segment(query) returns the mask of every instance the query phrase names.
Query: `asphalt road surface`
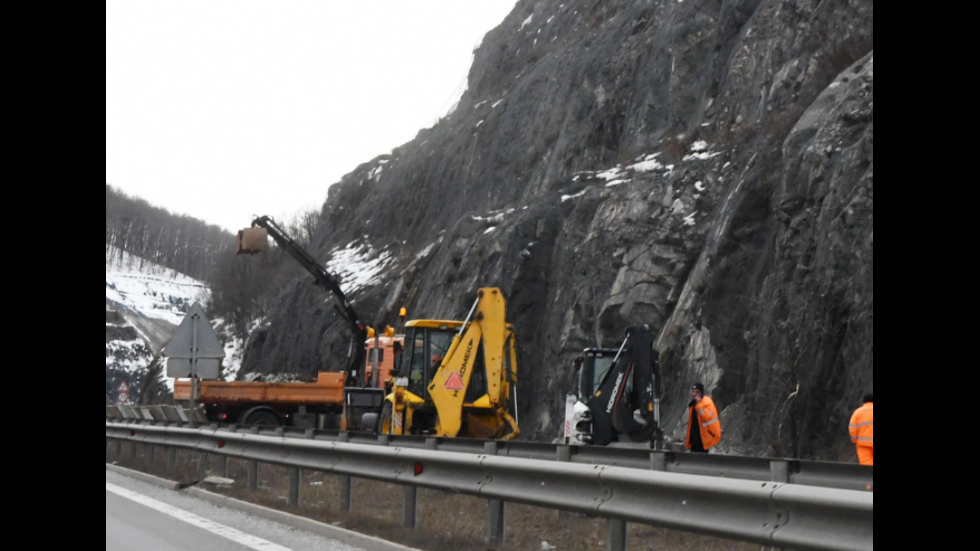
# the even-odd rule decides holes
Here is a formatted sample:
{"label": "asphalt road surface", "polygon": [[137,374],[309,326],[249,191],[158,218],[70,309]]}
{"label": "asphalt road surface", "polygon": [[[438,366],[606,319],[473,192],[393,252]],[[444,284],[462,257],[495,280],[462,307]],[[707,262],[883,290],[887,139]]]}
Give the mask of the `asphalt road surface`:
{"label": "asphalt road surface", "polygon": [[242,513],[218,507],[182,494],[161,489],[106,471],[106,551],[184,551],[193,550],[228,551],[362,551],[356,548],[306,532],[296,530]]}

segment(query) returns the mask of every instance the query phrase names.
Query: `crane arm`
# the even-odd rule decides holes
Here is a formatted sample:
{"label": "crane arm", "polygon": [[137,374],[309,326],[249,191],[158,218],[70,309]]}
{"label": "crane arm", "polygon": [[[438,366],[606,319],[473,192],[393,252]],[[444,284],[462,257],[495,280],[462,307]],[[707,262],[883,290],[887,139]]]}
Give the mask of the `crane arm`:
{"label": "crane arm", "polygon": [[350,325],[353,336],[351,362],[347,369],[348,377],[348,383],[354,383],[356,374],[364,371],[366,354],[364,344],[368,336],[368,327],[361,319],[340,286],[340,281],[293,239],[289,236],[268,216],[263,216],[255,219],[252,223],[253,228],[260,227],[266,230],[271,238],[288,254],[308,272],[314,277],[313,284],[331,293],[337,301],[337,310]]}

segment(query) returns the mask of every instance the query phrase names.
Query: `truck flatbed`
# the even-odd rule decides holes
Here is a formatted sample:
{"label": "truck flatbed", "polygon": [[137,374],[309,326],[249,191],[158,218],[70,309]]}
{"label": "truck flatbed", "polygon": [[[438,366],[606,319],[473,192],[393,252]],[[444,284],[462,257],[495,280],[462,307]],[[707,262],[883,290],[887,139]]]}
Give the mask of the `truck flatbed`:
{"label": "truck flatbed", "polygon": [[[317,383],[278,383],[203,381],[199,384],[201,395],[198,402],[210,406],[239,406],[253,404],[265,404],[275,406],[342,406],[345,402],[345,389],[346,373],[319,373]],[[190,380],[176,380],[174,386],[174,398],[178,401],[188,401],[192,398]]]}

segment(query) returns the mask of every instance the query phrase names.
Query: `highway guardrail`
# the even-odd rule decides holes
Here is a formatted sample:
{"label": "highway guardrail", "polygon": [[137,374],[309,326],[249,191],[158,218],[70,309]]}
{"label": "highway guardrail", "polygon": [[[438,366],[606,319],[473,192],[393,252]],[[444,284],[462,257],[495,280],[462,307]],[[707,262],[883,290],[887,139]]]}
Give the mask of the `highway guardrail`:
{"label": "highway guardrail", "polygon": [[497,453],[504,448],[498,443],[484,443],[484,454],[407,447],[350,442],[350,435],[338,435],[339,441],[321,440],[314,431],[288,436],[283,428],[270,435],[251,429],[242,431],[219,427],[195,428],[106,421],[106,438],[114,443],[192,450],[221,458],[226,469],[228,457],[249,462],[249,486],[260,462],[290,469],[290,503],[298,504],[300,469],[342,476],[342,500],[349,511],[351,478],[360,478],[403,485],[406,489],[404,507],[406,526],[414,527],[418,487],[458,493],[490,501],[490,542],[498,544],[503,541],[503,503],[518,503],[609,519],[608,548],[613,551],[626,551],[626,523],[636,523],[800,551],[873,551],[873,492],[670,472],[650,466],[641,468],[515,457]]}

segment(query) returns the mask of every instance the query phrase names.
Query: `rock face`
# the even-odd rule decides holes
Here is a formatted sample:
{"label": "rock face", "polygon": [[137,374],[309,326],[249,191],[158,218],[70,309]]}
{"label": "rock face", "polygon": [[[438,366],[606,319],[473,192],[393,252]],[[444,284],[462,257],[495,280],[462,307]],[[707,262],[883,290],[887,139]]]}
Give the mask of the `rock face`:
{"label": "rock face", "polygon": [[[408,306],[412,318],[463,317],[480,286],[502,287],[522,346],[521,427],[533,438],[550,440],[558,434],[565,394],[574,387],[570,361],[587,346],[616,346],[628,324],[648,324],[657,336],[666,381],[666,429],[682,439],[690,385],[703,380],[720,406],[726,429],[722,452],[840,458],[848,455],[847,419],[865,390],[873,391],[873,1],[865,0],[522,0],[502,25],[488,35],[476,53],[467,91],[454,112],[401,148],[361,166],[330,189],[314,250],[323,259],[356,246],[385,265],[381,276],[356,294],[356,307],[369,321],[394,325],[399,306]],[[283,292],[266,328],[254,337],[243,372],[313,372],[340,368],[348,343],[327,296],[299,280]]]}

